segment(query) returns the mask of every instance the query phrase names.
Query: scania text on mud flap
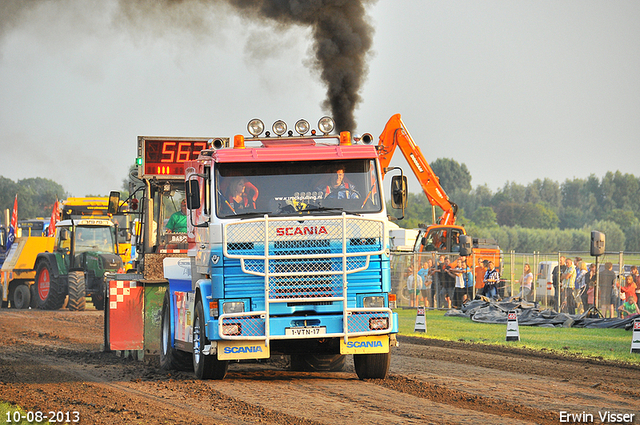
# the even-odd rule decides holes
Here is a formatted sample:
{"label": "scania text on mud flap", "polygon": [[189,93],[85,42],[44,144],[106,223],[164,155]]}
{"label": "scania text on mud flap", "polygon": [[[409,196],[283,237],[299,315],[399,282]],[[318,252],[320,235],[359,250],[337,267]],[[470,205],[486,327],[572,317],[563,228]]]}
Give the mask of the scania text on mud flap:
{"label": "scania text on mud flap", "polygon": [[330,136],[332,124],[326,117],[318,126],[322,135],[305,134],[310,126],[296,125],[298,136],[286,131],[286,124],[282,120],[273,125],[275,137],[261,136],[264,125],[256,120],[248,125],[253,137],[235,136],[232,149],[214,147],[201,151],[198,159],[184,162],[187,206],[188,263],[182,258],[164,258],[164,275],[169,283],[161,324],[161,365],[175,366],[187,351],[192,354],[194,372],[200,378],[224,378],[230,360],[261,359],[276,354],[289,355],[293,370],[341,370],[349,353],[353,355],[357,374],[361,379],[387,377],[390,360],[390,348],[397,332],[397,316],[387,307],[390,286],[387,214],[381,189],[381,172],[375,147],[354,142],[348,132]]}

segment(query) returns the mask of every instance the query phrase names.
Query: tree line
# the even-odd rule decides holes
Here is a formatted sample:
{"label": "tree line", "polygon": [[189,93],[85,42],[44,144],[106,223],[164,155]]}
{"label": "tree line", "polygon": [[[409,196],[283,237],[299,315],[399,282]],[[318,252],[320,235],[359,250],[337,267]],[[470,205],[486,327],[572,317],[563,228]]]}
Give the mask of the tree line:
{"label": "tree line", "polygon": [[4,220],[4,211],[8,209],[10,214],[13,209],[16,193],[18,198],[18,219],[29,219],[39,217],[49,218],[56,199],[62,200],[67,198],[68,194],[61,185],[51,180],[43,178],[29,178],[16,181],[0,176],[0,211],[2,211],[2,223]]}
{"label": "tree line", "polygon": [[[619,172],[609,172],[599,180],[594,174],[584,179],[575,178],[559,183],[548,178],[535,180],[527,185],[510,182],[494,193],[485,184],[472,188],[471,175],[466,166],[448,158],[440,158],[430,164],[451,201],[459,206],[457,224],[463,224],[471,236],[496,239],[504,251],[524,252],[589,251],[590,231],[597,230],[606,233],[606,251],[621,251],[640,252],[640,178]],[[405,219],[397,223],[406,228],[415,228],[420,223],[431,223],[432,208],[423,192],[409,194],[408,208],[405,212]],[[436,218],[443,212],[436,207]]]}
{"label": "tree line", "polygon": [[[640,252],[640,178],[619,172],[609,172],[599,180],[594,174],[585,179],[573,178],[560,183],[547,178],[535,180],[527,185],[508,182],[494,194],[485,184],[473,188],[471,184],[472,177],[466,165],[447,158],[439,158],[431,166],[451,200],[459,206],[457,223],[465,226],[469,234],[475,237],[496,239],[504,251],[530,252],[583,251],[588,250],[591,230],[597,230],[606,233],[606,251],[621,251]],[[60,184],[46,178],[30,178],[14,181],[0,176],[0,210],[13,209],[14,195],[18,194],[18,219],[48,217],[56,199],[66,199],[68,194]],[[409,201],[404,220],[397,223],[406,228],[416,228],[421,223],[431,223],[432,208],[423,192],[409,194]],[[435,215],[439,216],[442,212],[438,208]]]}

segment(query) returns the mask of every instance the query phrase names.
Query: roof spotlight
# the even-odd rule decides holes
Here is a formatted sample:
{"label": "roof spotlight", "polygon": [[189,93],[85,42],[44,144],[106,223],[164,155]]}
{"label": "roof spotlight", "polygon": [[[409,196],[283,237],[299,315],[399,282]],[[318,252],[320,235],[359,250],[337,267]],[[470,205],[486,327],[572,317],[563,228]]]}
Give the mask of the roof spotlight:
{"label": "roof spotlight", "polygon": [[255,137],[259,136],[264,130],[264,123],[259,119],[252,119],[248,124],[247,128],[250,134]]}
{"label": "roof spotlight", "polygon": [[302,135],[306,134],[309,131],[310,127],[309,122],[303,119],[301,119],[296,122],[295,127],[296,132]]}
{"label": "roof spotlight", "polygon": [[286,133],[287,127],[286,123],[281,120],[275,121],[272,127],[273,132],[279,136],[281,136]]}
{"label": "roof spotlight", "polygon": [[333,119],[327,116],[325,116],[319,120],[318,125],[319,130],[325,135],[327,135],[333,131],[335,125]]}

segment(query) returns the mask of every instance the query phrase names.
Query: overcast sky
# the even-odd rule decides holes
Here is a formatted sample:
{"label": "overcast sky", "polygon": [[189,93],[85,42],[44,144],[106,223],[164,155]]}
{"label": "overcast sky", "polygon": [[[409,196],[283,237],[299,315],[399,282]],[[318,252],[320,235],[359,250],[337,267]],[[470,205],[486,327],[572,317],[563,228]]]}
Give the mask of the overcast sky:
{"label": "overcast sky", "polygon": [[[547,177],[559,182],[618,170],[640,176],[638,150],[640,143],[640,1],[621,1],[467,1],[379,0],[366,8],[375,31],[368,76],[361,91],[362,101],[355,113],[359,132],[371,132],[376,140],[390,116],[398,112],[429,163],[446,156],[466,165],[472,174],[472,186],[487,184],[494,192],[508,181],[524,184]],[[246,123],[252,118],[262,118],[268,127],[278,118],[292,124],[301,117],[313,123],[329,112],[321,108],[326,93],[316,72],[307,67],[312,57],[309,29],[297,26],[275,34],[272,26],[244,21],[231,12],[199,13],[197,24],[179,28],[172,24],[153,25],[154,18],[133,28],[121,19],[114,2],[77,0],[41,1],[37,7],[0,18],[0,175],[15,180],[40,176],[60,183],[71,195],[103,194],[120,189],[135,158],[137,135],[213,137],[246,134]],[[421,191],[415,180],[409,182],[412,193]],[[406,165],[399,152],[394,165]],[[17,6],[23,0],[5,0]]]}

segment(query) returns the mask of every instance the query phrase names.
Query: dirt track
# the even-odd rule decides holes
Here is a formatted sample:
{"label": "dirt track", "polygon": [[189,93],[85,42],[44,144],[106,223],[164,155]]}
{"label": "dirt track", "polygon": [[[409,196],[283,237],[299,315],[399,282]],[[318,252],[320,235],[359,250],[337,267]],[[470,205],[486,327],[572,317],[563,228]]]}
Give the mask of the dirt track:
{"label": "dirt track", "polygon": [[[561,424],[561,414],[591,414],[584,423],[602,423],[598,413],[634,414],[632,423],[640,423],[640,368],[566,358],[523,351],[400,337],[400,347],[394,348],[390,377],[386,380],[358,381],[349,358],[344,373],[296,373],[286,370],[286,358],[264,363],[232,364],[224,381],[198,381],[188,372],[163,372],[150,365],[102,352],[102,311],[24,311],[0,309],[0,400],[16,404],[28,411],[78,412],[82,424],[347,424],[513,424],[526,423]],[[3,411],[0,423],[5,423],[8,415]]]}

